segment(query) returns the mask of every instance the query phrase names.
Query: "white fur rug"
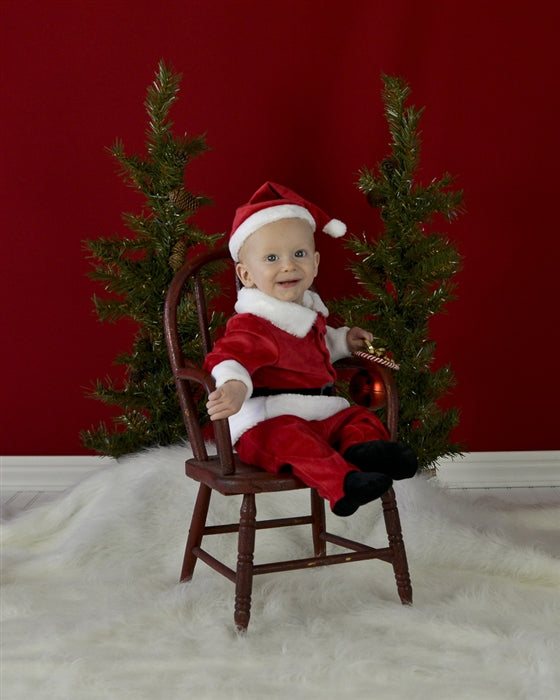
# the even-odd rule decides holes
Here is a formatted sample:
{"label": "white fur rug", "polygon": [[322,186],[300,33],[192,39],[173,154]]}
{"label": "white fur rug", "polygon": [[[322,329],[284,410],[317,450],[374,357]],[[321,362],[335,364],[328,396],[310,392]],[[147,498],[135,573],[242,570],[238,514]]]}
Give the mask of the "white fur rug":
{"label": "white fur rug", "polygon": [[[554,495],[539,504],[505,503],[487,495],[477,498],[465,492],[449,492],[422,476],[396,485],[414,592],[414,606],[401,606],[390,566],[379,561],[257,577],[254,584],[252,616],[247,635],[236,635],[233,623],[233,585],[199,561],[192,583],[177,583],[196,485],[184,477],[183,464],[188,448],[176,446],[138,454],[96,473],[56,500],[3,524],[2,698],[6,700],[181,699],[347,698],[549,700],[560,697],[560,499]],[[329,516],[331,529],[384,547],[386,540],[379,506],[376,502],[346,520]],[[257,552],[265,558],[282,557],[288,549],[306,557],[311,542],[308,527],[257,533]],[[281,511],[288,497],[266,495],[258,498],[259,516],[270,517]],[[211,513],[235,519],[240,501],[215,495]],[[295,512],[307,509],[307,492],[296,492],[289,497]],[[235,561],[235,540],[228,536],[215,549],[229,552]]]}

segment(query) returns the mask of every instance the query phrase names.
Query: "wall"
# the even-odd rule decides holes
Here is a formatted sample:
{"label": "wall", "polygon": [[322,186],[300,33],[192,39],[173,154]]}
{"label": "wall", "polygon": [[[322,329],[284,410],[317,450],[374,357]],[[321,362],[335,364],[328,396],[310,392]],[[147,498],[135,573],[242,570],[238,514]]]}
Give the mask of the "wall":
{"label": "wall", "polygon": [[[379,230],[379,219],[354,186],[357,170],[373,165],[386,155],[388,138],[381,99],[381,72],[404,76],[412,88],[412,104],[427,107],[423,119],[422,176],[426,181],[448,170],[458,176],[457,186],[464,189],[468,213],[446,229],[466,258],[459,280],[459,298],[432,325],[440,363],[451,362],[459,383],[448,403],[461,407],[462,421],[455,435],[473,451],[542,450],[558,449],[556,364],[558,239],[557,208],[558,161],[556,55],[560,14],[555,3],[535,1],[521,10],[508,3],[383,0],[284,0],[283,4],[258,0],[104,1],[35,3],[31,0],[7,0],[2,10],[2,261],[2,454],[84,454],[77,432],[110,416],[109,409],[83,395],[92,380],[112,372],[112,359],[131,344],[128,324],[100,325],[92,311],[91,294],[101,291],[88,278],[82,240],[124,231],[120,212],[137,209],[140,201],[121,182],[104,148],[121,137],[129,153],[143,150],[145,119],[143,99],[161,57],[183,73],[181,98],[171,114],[178,130],[205,134],[212,150],[188,170],[187,187],[214,197],[215,207],[199,214],[196,223],[209,232],[227,231],[235,208],[267,178],[286,183],[346,222],[352,232]],[[349,281],[339,240],[322,242],[322,277],[333,281],[325,297],[336,296]]]}

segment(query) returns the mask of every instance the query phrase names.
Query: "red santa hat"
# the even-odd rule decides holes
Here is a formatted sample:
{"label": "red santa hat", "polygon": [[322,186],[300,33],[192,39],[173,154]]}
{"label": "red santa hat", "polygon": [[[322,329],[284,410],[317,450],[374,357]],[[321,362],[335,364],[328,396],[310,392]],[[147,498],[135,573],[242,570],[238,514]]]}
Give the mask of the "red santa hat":
{"label": "red santa hat", "polygon": [[247,238],[264,225],[288,218],[299,218],[308,222],[314,231],[318,229],[335,238],[343,236],[346,231],[346,225],[339,220],[330,218],[318,207],[304,199],[288,188],[268,181],[256,191],[247,204],[240,206],[236,211],[229,240],[229,248],[232,257],[237,263],[240,249]]}

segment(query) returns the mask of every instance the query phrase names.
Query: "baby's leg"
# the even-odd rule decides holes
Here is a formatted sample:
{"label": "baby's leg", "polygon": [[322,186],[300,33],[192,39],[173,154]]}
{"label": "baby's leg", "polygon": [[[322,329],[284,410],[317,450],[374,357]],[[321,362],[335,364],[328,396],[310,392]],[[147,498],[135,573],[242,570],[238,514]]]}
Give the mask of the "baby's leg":
{"label": "baby's leg", "polygon": [[316,488],[319,494],[329,501],[332,510],[339,515],[350,515],[361,505],[377,498],[390,488],[392,482],[390,478],[380,474],[362,474],[355,466],[350,464],[329,444],[330,426],[329,421],[309,421],[293,416],[286,415],[273,418],[263,422],[243,434],[237,446],[237,451],[242,460],[276,473],[288,465],[296,476],[309,486]]}
{"label": "baby's leg", "polygon": [[394,479],[400,479],[411,478],[416,473],[418,466],[416,455],[411,448],[403,443],[389,441],[389,436],[378,417],[366,409],[359,407],[351,407],[338,414],[339,424],[333,436],[337,441],[341,453],[346,460],[364,472],[375,472],[385,474]]}
{"label": "baby's leg", "polygon": [[328,499],[331,505],[344,496],[343,485],[344,478],[349,471],[358,471],[356,467],[346,462],[340,454],[328,444],[327,440],[313,428],[321,426],[319,421],[310,422],[296,416],[284,415],[263,421],[243,434],[237,446],[237,451],[242,460],[272,472],[277,472],[289,465],[295,475],[311,487],[316,488],[322,497]]}

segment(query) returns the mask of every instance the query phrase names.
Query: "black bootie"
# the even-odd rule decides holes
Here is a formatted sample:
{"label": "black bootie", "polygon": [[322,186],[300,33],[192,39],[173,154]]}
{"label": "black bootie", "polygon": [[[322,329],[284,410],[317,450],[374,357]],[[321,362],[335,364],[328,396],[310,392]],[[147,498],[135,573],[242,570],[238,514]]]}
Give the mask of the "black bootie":
{"label": "black bootie", "polygon": [[416,474],[418,467],[417,457],[412,449],[403,443],[380,440],[354,444],[343,455],[344,459],[357,467],[363,472],[375,472],[388,475],[395,480],[400,480],[410,478]]}
{"label": "black bootie", "polygon": [[374,472],[364,473],[356,471],[352,471],[346,474],[344,481],[344,490],[345,496],[338,501],[334,506],[332,510],[336,515],[343,516],[348,516],[354,513],[360,506],[365,504],[378,498],[386,492],[392,485],[392,479],[386,475]]}

